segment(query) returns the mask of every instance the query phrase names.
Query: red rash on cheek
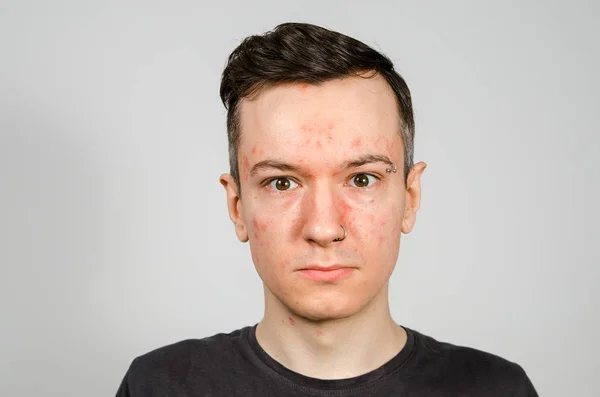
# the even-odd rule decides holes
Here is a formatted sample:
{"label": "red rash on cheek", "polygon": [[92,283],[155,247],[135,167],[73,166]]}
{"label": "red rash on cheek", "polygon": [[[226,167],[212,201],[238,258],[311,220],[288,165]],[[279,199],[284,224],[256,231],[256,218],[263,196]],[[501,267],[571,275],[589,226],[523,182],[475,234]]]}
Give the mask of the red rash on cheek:
{"label": "red rash on cheek", "polygon": [[259,231],[260,229],[258,223],[254,217],[252,220],[253,229],[254,233],[254,237],[258,240],[260,235],[259,236]]}
{"label": "red rash on cheek", "polygon": [[261,232],[265,232],[266,231],[268,226],[267,223],[263,223],[256,220],[258,219],[254,218],[253,217],[252,222],[255,239],[259,239],[260,236],[259,231]]}
{"label": "red rash on cheek", "polygon": [[339,210],[340,212],[340,219],[342,223],[347,229],[348,233],[361,234],[360,229],[360,225],[358,231],[352,231],[352,229],[356,220],[357,216],[362,216],[362,214],[350,205],[346,203],[342,203]]}

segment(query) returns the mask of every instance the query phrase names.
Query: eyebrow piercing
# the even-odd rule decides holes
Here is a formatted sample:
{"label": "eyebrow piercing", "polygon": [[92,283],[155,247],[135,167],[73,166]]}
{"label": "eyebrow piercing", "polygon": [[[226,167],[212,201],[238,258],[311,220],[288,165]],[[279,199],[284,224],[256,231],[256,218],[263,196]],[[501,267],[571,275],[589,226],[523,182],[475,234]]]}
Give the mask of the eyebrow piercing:
{"label": "eyebrow piercing", "polygon": [[387,168],[386,171],[387,173],[394,172],[392,173],[397,173],[397,168],[395,162],[394,164],[393,162],[391,170],[390,168]]}

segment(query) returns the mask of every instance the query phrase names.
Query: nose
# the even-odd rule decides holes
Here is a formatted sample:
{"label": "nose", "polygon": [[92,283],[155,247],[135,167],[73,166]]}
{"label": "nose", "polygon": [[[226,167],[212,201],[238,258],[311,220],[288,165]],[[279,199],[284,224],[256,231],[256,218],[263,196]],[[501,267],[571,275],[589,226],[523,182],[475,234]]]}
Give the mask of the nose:
{"label": "nose", "polygon": [[339,198],[333,188],[326,181],[313,187],[303,198],[304,202],[302,206],[304,223],[303,228],[303,238],[310,243],[314,243],[320,246],[325,247],[331,244],[335,243],[335,239],[343,239],[345,232],[341,225],[341,215],[338,209]]}

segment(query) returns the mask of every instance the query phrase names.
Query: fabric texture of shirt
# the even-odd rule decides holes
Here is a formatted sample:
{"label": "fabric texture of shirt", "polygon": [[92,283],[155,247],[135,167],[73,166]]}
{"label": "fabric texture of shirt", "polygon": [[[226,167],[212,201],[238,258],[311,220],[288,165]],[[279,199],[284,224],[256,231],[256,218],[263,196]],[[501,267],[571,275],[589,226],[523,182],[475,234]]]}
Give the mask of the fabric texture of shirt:
{"label": "fabric texture of shirt", "polygon": [[537,397],[536,390],[521,366],[495,355],[475,349],[441,342],[404,326],[408,337],[404,348],[393,358],[377,369],[356,377],[334,380],[324,380],[305,376],[288,369],[268,355],[257,342],[254,325],[228,333],[221,333],[207,338],[187,340],[157,349],[133,360],[116,394],[117,397],[199,397],[236,396],[253,397],[282,396],[350,396],[354,397],[373,396],[430,397],[454,396],[469,397]]}

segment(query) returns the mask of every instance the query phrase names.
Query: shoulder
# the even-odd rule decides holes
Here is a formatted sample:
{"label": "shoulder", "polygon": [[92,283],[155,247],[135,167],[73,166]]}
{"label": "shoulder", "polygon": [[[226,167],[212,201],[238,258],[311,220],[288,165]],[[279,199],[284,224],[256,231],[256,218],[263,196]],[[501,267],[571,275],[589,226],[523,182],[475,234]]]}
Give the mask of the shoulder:
{"label": "shoulder", "polygon": [[132,362],[127,372],[128,381],[132,384],[147,383],[164,384],[171,381],[184,378],[192,372],[198,377],[217,371],[221,368],[231,367],[232,363],[236,362],[240,353],[240,344],[246,328],[228,333],[221,333],[200,339],[190,339],[184,340],[158,348],[135,358]]}
{"label": "shoulder", "polygon": [[459,391],[466,387],[475,390],[497,390],[507,394],[500,395],[514,395],[519,396],[536,395],[532,389],[531,383],[524,370],[519,364],[492,353],[474,348],[441,341],[413,330],[415,337],[415,359],[422,364],[421,368],[426,372],[427,378],[445,382],[449,386],[454,386]]}

